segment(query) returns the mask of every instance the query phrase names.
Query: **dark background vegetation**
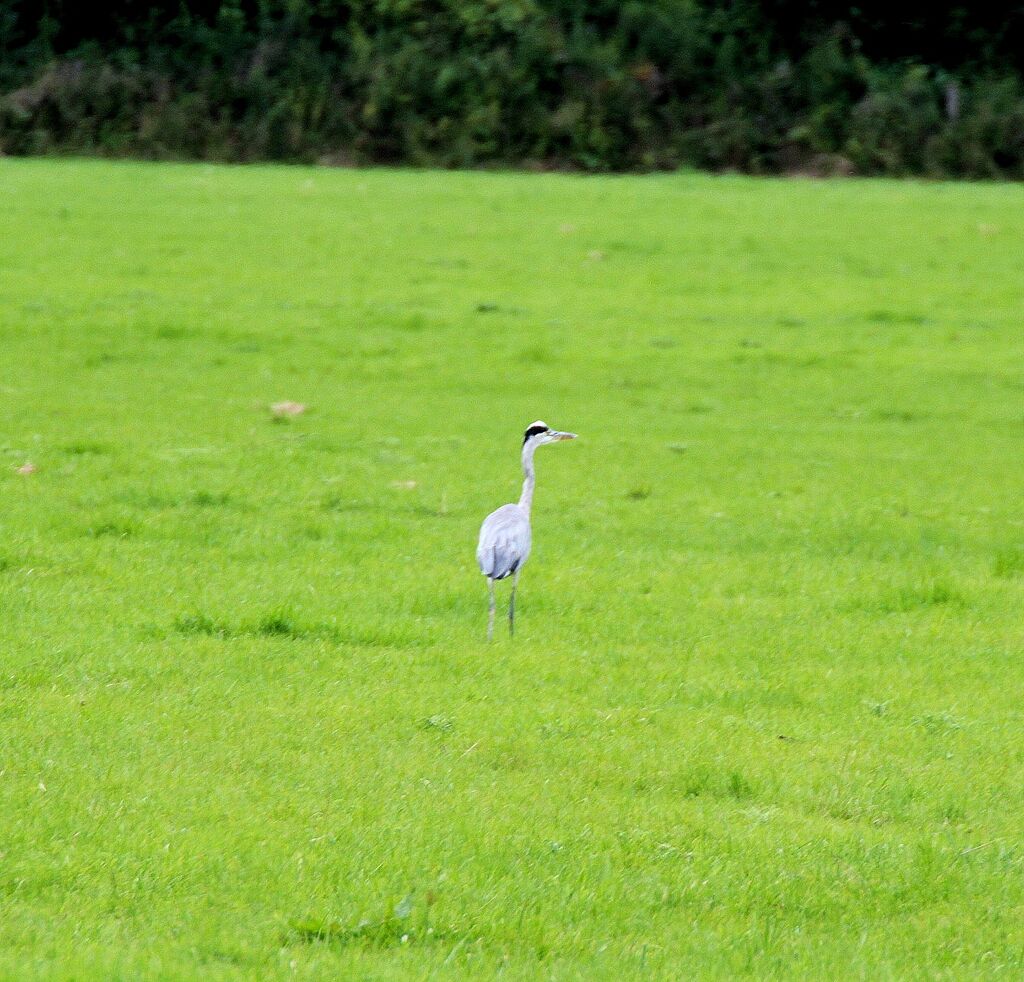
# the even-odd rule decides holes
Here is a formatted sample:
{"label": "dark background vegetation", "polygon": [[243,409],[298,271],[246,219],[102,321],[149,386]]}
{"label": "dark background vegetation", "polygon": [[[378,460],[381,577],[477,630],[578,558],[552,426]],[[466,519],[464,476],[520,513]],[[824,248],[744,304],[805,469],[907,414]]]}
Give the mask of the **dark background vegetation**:
{"label": "dark background vegetation", "polygon": [[0,152],[8,154],[72,153],[233,161],[377,162],[454,167],[513,165],[594,170],[661,169],[684,165],[712,169],[1024,178],[1024,5],[912,3],[752,0],[233,0],[194,2],[44,0],[0,0]]}

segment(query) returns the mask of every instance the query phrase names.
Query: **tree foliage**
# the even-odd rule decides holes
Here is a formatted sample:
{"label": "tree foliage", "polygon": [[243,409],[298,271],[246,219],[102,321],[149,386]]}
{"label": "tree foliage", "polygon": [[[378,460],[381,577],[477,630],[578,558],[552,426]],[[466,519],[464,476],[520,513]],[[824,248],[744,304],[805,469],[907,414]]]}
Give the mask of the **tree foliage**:
{"label": "tree foliage", "polygon": [[1024,6],[862,3],[856,6],[818,0],[797,4],[774,0],[308,0],[115,0],[97,6],[66,0],[0,0],[0,152],[19,154],[65,152],[210,159],[398,163],[458,167],[500,164],[609,170],[670,168],[682,165],[763,172],[802,170],[1024,178]]}

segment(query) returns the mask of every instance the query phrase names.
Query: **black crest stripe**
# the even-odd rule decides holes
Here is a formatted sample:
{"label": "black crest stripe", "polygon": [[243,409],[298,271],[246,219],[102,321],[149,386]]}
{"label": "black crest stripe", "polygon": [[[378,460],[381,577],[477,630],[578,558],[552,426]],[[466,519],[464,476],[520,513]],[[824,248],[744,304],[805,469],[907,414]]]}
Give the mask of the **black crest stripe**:
{"label": "black crest stripe", "polygon": [[549,428],[542,426],[531,426],[525,431],[524,438],[524,443],[532,436],[542,433],[547,432]]}

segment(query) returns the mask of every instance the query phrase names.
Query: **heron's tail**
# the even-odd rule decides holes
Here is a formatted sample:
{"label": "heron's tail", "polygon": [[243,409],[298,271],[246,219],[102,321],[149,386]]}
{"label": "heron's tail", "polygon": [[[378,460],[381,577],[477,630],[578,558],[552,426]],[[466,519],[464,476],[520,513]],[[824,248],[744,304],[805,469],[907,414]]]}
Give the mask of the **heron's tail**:
{"label": "heron's tail", "polygon": [[489,550],[482,550],[478,551],[477,556],[478,564],[483,575],[491,577],[496,566],[496,552],[493,547]]}

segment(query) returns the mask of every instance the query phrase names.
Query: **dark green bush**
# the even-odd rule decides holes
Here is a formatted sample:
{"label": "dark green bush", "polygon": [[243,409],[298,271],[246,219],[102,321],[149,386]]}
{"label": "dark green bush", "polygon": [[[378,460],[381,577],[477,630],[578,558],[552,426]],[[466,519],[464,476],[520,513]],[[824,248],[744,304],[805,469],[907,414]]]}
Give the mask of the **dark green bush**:
{"label": "dark green bush", "polygon": [[96,6],[67,0],[0,0],[0,153],[16,154],[75,152],[165,158],[391,163],[453,167],[508,165],[606,170],[694,167],[768,172],[792,170],[1024,178],[1024,8],[865,3],[855,7],[815,0],[800,4],[730,0],[209,0],[205,2],[115,0]]}

